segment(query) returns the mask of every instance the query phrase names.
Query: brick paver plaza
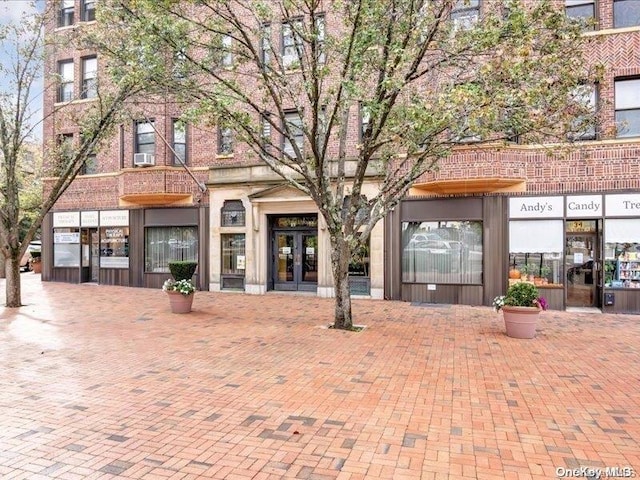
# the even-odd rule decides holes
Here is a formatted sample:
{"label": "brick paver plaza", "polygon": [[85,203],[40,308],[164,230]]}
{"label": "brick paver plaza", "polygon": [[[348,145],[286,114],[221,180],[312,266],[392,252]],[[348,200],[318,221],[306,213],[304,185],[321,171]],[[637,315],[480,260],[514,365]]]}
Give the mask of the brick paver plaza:
{"label": "brick paver plaza", "polygon": [[314,297],[197,292],[192,314],[171,315],[166,294],[157,290],[39,282],[39,275],[28,273],[23,275],[23,307],[17,310],[2,309],[0,329],[0,479],[79,479],[134,478],[157,479],[406,479],[541,479],[586,477],[588,466],[603,474],[640,475],[640,317],[544,312],[535,340],[517,340],[506,337],[501,317],[487,307],[417,306],[399,302],[355,300],[355,319],[368,327],[361,333],[327,330],[334,302]]}

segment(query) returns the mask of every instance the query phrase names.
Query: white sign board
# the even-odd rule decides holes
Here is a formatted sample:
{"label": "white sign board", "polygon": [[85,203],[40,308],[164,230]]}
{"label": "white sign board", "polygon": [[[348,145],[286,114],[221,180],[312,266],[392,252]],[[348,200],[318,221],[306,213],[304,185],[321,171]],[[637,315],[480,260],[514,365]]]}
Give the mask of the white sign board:
{"label": "white sign board", "polygon": [[100,211],[100,226],[129,226],[129,210],[112,210],[110,211]]}
{"label": "white sign board", "polygon": [[601,217],[603,214],[603,199],[602,195],[583,195],[579,196],[568,196],[566,203],[566,218],[586,218]]}
{"label": "white sign board", "polygon": [[54,244],[76,244],[80,243],[80,232],[70,233],[66,233],[54,232]]}
{"label": "white sign board", "polygon": [[81,227],[97,227],[99,223],[99,217],[97,211],[82,211],[81,214]]}
{"label": "white sign board", "polygon": [[80,212],[53,212],[53,227],[80,227]]}
{"label": "white sign board", "polygon": [[236,260],[237,269],[240,270],[244,270],[245,268],[245,256],[241,255],[237,255]]}
{"label": "white sign board", "polygon": [[560,196],[554,196],[552,197],[514,197],[509,199],[509,218],[548,218],[563,217],[564,197]]}
{"label": "white sign board", "polygon": [[606,205],[605,209],[607,217],[620,216],[630,217],[628,216],[640,217],[640,194],[614,194],[610,195],[606,195],[605,198]]}

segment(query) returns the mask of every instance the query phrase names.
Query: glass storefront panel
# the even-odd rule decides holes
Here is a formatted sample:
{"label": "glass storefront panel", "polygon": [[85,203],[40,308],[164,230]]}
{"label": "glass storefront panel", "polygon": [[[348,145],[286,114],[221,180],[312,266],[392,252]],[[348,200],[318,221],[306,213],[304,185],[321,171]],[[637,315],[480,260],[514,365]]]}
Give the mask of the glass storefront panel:
{"label": "glass storefront panel", "polygon": [[80,242],[80,230],[77,228],[54,228],[54,267],[79,267],[81,259]]}
{"label": "glass storefront panel", "polygon": [[621,288],[640,288],[640,219],[611,219],[605,221],[604,272],[604,282],[606,287]]}
{"label": "glass storefront panel", "polygon": [[563,220],[511,220],[509,224],[509,276],[511,280],[520,279],[528,280],[540,284],[546,284],[563,285],[563,268],[562,255],[564,244]]}
{"label": "glass storefront panel", "polygon": [[482,284],[483,251],[482,222],[478,221],[438,221],[434,222],[402,222],[402,281],[408,283],[439,283],[462,284]]}
{"label": "glass storefront panel", "polygon": [[102,227],[100,230],[100,268],[129,268],[129,227]]}
{"label": "glass storefront panel", "polygon": [[147,227],[145,230],[145,273],[169,273],[169,262],[176,261],[198,261],[198,229],[194,226],[178,226],[174,227]]}

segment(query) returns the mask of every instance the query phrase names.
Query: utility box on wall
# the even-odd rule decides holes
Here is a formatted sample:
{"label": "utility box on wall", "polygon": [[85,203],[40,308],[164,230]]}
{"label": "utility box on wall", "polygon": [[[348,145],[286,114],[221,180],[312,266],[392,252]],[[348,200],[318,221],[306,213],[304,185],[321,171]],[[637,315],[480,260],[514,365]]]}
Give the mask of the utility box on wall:
{"label": "utility box on wall", "polygon": [[613,293],[605,293],[604,298],[604,305],[607,306],[613,306],[615,302],[615,294]]}

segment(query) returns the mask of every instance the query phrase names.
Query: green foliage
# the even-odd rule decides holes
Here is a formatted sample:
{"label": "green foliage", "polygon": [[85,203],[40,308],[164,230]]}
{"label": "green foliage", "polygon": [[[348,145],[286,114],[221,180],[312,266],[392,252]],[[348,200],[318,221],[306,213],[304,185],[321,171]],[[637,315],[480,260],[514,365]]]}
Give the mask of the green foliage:
{"label": "green foliage", "polygon": [[539,297],[539,292],[537,287],[531,283],[523,282],[518,282],[511,285],[508,289],[504,301],[504,305],[513,306],[531,307],[536,306],[536,303]]}
{"label": "green foliage", "polygon": [[174,261],[169,263],[169,269],[171,274],[176,281],[185,280],[190,280],[195,273],[197,266],[197,262],[187,261]]}

